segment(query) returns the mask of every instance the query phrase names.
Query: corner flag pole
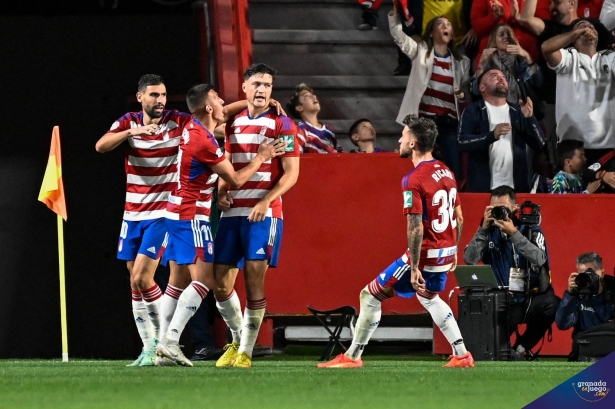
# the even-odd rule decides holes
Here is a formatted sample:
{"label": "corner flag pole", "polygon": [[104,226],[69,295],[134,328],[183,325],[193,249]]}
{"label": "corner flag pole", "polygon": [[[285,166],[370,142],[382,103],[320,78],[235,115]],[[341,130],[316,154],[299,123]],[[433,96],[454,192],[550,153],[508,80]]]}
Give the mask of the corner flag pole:
{"label": "corner flag pole", "polygon": [[64,250],[63,227],[63,220],[67,220],[67,215],[62,175],[62,166],[60,144],[59,126],[55,126],[53,130],[49,157],[38,200],[42,202],[57,215],[58,245],[58,252],[60,280],[61,333],[62,339],[62,362],[68,362],[68,349],[67,330],[66,307],[65,280]]}
{"label": "corner flag pole", "polygon": [[59,274],[60,294],[61,324],[62,352],[62,362],[68,362],[68,350],[67,327],[67,323],[65,283],[64,245],[63,232],[63,220],[61,215],[57,215],[58,243]]}

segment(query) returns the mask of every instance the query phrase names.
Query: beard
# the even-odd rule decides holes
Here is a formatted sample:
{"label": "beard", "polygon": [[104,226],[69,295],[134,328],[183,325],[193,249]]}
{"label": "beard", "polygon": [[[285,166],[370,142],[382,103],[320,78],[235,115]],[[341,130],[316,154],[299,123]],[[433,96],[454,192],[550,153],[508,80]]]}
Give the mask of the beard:
{"label": "beard", "polygon": [[164,106],[163,106],[161,111],[160,112],[156,112],[156,107],[151,107],[147,109],[144,109],[144,110],[150,118],[158,118],[162,117],[164,110]]}
{"label": "beard", "polygon": [[507,97],[508,95],[508,88],[503,86],[496,86],[494,93],[495,96],[502,97]]}
{"label": "beard", "polygon": [[563,15],[557,10],[555,10],[551,12],[551,17],[552,21],[554,21],[560,23],[563,18]]}
{"label": "beard", "polygon": [[399,151],[400,158],[411,158],[413,153],[412,149],[409,148],[405,149],[400,147],[400,153]]}

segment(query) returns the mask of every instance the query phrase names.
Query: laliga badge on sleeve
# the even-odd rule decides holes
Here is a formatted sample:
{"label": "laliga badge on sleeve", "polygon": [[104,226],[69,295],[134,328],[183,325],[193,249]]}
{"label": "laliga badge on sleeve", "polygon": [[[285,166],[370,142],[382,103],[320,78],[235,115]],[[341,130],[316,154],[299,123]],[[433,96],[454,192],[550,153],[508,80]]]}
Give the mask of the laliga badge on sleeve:
{"label": "laliga badge on sleeve", "polygon": [[280,135],[279,137],[286,143],[285,152],[294,152],[295,146],[295,140],[294,135],[290,134],[292,135]]}
{"label": "laliga badge on sleeve", "polygon": [[601,164],[599,163],[595,163],[588,167],[588,169],[593,171],[596,172],[601,168]]}
{"label": "laliga badge on sleeve", "polygon": [[208,242],[207,248],[208,254],[213,255],[213,244],[212,242]]}
{"label": "laliga badge on sleeve", "polygon": [[526,276],[526,272],[522,269],[514,267],[510,269],[509,280],[509,291],[518,292],[525,292]]}
{"label": "laliga badge on sleeve", "polygon": [[403,193],[404,207],[405,209],[413,207],[412,206],[412,191],[404,191]]}

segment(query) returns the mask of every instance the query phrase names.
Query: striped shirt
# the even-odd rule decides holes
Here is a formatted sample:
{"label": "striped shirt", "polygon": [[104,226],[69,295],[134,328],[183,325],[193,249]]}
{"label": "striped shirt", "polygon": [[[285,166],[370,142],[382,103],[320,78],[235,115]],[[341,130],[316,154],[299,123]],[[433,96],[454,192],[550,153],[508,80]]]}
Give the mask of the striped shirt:
{"label": "striped shirt", "polygon": [[[298,157],[300,153],[297,132],[297,128],[292,120],[285,116],[278,116],[275,111],[270,110],[255,118],[250,117],[247,109],[227,122],[225,147],[236,172],[245,167],[254,159],[257,154],[259,146],[263,141],[271,142],[277,138],[284,138],[287,144],[285,154],[263,163],[255,174],[240,188],[236,190],[228,189],[233,201],[230,209],[222,213],[221,217],[249,216],[253,208],[278,182],[284,173],[281,160],[282,157]],[[282,219],[282,201],[280,196],[271,202],[267,216]]]}
{"label": "striped shirt", "polygon": [[299,121],[297,125],[298,129],[298,138],[301,153],[337,153],[337,141],[334,132],[330,129],[328,125],[323,125],[320,129],[304,121]]}
{"label": "striped shirt", "polygon": [[175,220],[200,220],[209,222],[210,216],[213,191],[217,183],[218,176],[211,168],[226,159],[215,138],[197,119],[193,118],[191,122],[184,128],[179,146],[178,165],[178,173],[179,177],[174,190],[169,196],[168,200],[166,217]]}
{"label": "striped shirt", "polygon": [[[126,151],[125,162],[127,181],[124,220],[134,221],[149,220],[165,217],[168,196],[175,186],[177,176],[176,163],[180,136],[184,127],[190,120],[190,115],[176,111],[164,110],[155,135],[133,136],[127,140],[129,146]],[[108,132],[116,133],[143,126],[143,112],[129,112],[116,121]]]}
{"label": "striped shirt", "polygon": [[[460,205],[460,200],[457,190],[457,185],[453,173],[441,162],[434,159],[422,162],[402,179],[403,215],[414,214],[422,215],[423,225],[423,239],[421,245],[420,259],[418,264],[419,269],[436,273],[449,271],[454,261],[457,250],[457,224],[455,208]],[[409,248],[403,257],[404,263],[411,264]]]}
{"label": "striped shirt", "polygon": [[431,76],[421,100],[419,107],[419,114],[422,116],[435,115],[448,115],[456,119],[458,118],[455,101],[454,90],[454,75],[452,61],[452,57],[450,53],[442,57],[434,54],[433,68]]}

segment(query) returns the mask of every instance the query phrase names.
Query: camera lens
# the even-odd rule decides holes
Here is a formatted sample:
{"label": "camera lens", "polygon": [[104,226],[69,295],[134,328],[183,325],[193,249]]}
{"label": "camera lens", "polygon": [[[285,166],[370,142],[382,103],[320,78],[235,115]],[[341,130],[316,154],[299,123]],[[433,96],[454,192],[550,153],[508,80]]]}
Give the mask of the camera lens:
{"label": "camera lens", "polygon": [[578,274],[575,278],[575,283],[577,286],[579,290],[585,289],[589,287],[591,283],[591,277],[589,274],[585,273],[580,273],[582,274]]}
{"label": "camera lens", "polygon": [[508,214],[508,210],[506,207],[502,206],[495,206],[491,211],[491,217],[496,220],[504,220]]}

